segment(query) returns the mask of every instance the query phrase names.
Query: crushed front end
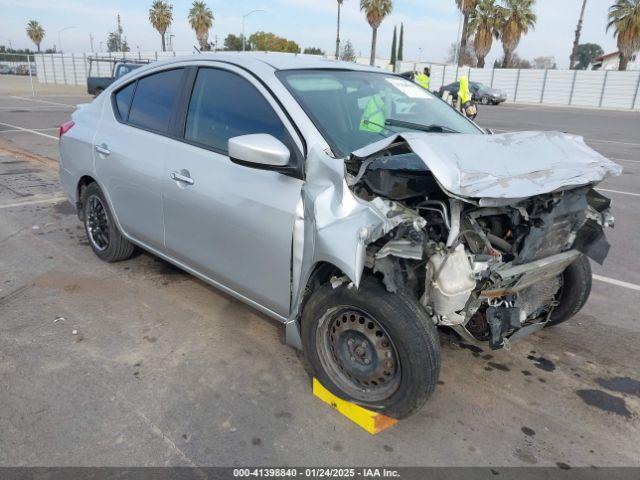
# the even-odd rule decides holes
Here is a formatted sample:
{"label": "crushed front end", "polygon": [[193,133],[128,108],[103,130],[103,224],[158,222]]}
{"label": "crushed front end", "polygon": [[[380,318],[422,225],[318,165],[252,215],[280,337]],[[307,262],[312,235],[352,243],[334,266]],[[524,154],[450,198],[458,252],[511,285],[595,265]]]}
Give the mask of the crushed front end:
{"label": "crushed front end", "polygon": [[397,219],[395,228],[379,238],[371,238],[367,243],[365,266],[381,279],[388,291],[415,295],[437,325],[450,328],[468,341],[487,341],[494,350],[508,345],[509,341],[541,329],[550,321],[562,297],[564,272],[575,262],[584,261],[583,254],[601,264],[610,250],[602,228],[613,226],[609,200],[593,189],[596,180],[547,192],[539,186],[540,194],[519,196],[517,192],[510,198],[466,197],[443,186],[443,179],[415,152],[412,143],[400,138],[375,151],[353,156],[346,162],[348,184],[356,196],[370,202],[386,219]]}

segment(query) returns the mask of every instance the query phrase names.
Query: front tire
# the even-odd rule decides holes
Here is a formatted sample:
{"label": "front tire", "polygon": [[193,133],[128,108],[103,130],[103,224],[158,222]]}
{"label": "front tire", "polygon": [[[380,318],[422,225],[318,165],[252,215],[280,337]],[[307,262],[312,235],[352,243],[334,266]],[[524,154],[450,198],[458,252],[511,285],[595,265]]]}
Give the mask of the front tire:
{"label": "front tire", "polygon": [[128,240],[124,238],[118,229],[103,193],[97,183],[91,183],[82,192],[81,200],[83,211],[83,219],[87,238],[92,249],[99,258],[107,262],[116,262],[126,260],[132,256],[135,247]]}
{"label": "front tire", "polygon": [[592,273],[590,264],[588,258],[582,254],[579,258],[566,268],[562,275],[562,285],[557,298],[559,303],[552,313],[547,326],[555,326],[568,320],[578,313],[586,303],[590,294],[592,283]]}
{"label": "front tire", "polygon": [[301,329],[304,353],[312,374],[328,389],[336,395],[371,410],[378,411],[395,418],[405,417],[420,409],[435,389],[440,371],[440,348],[436,327],[417,301],[401,293],[391,294],[374,278],[364,278],[358,290],[344,283],[335,289],[329,284],[323,285],[313,292],[303,311]]}
{"label": "front tire", "polygon": [[490,98],[485,95],[481,97],[481,104],[484,105],[488,105],[490,102]]}

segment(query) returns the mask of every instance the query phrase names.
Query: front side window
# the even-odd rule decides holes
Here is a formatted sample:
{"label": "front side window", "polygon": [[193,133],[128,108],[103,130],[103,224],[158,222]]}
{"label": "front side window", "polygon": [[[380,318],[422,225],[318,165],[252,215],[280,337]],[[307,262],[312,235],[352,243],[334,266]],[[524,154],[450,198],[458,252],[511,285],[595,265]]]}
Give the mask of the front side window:
{"label": "front side window", "polygon": [[441,133],[466,133],[477,134],[482,133],[474,124],[429,92],[407,79],[394,75],[372,72],[321,70],[293,70],[278,72],[278,76],[323,134],[336,156],[345,156],[356,150],[376,141],[394,134],[409,131],[421,131]]}
{"label": "front side window", "polygon": [[159,132],[167,133],[175,100],[179,94],[182,84],[183,69],[174,69],[150,75],[139,79],[129,114],[128,121],[132,125]]}
{"label": "front side window", "polygon": [[198,73],[188,109],[185,132],[185,139],[226,153],[228,149],[228,140],[236,136],[261,133],[270,134],[284,143],[288,143],[286,130],[280,119],[262,94],[247,80],[236,74],[219,69],[201,68]]}

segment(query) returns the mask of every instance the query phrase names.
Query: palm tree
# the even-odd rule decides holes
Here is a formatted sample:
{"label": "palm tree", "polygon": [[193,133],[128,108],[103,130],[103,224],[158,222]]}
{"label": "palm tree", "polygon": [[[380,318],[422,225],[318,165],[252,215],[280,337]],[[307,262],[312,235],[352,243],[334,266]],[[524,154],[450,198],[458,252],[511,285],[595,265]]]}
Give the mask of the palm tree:
{"label": "palm tree", "polygon": [[191,27],[195,30],[197,39],[201,50],[209,50],[208,37],[208,33],[213,24],[214,16],[210,8],[207,7],[204,1],[195,0],[193,3],[189,11],[188,18]]}
{"label": "palm tree", "polygon": [[519,43],[522,35],[528,33],[529,29],[534,29],[537,17],[533,10],[535,0],[503,0],[503,5],[500,9],[500,37],[502,41],[504,53],[503,68],[508,68],[511,62],[512,56]]}
{"label": "palm tree", "polygon": [[[462,12],[463,16],[463,22],[462,35],[460,40],[459,51],[460,52],[465,52],[467,48],[467,42],[469,35],[469,18],[475,9],[478,2],[478,0],[456,0],[457,8]],[[462,53],[458,55],[458,66],[462,66],[464,57]]]}
{"label": "palm tree", "polygon": [[573,69],[577,61],[577,57],[579,44],[583,22],[586,6],[587,0],[583,0],[580,16],[577,25],[573,44],[572,48],[572,52],[570,56],[570,61],[569,68]]}
{"label": "palm tree", "polygon": [[474,36],[474,48],[477,59],[477,68],[484,68],[485,64],[485,58],[491,49],[494,36],[497,40],[499,36],[500,20],[500,10],[494,0],[480,0],[475,10],[470,14],[469,21],[469,30]]}
{"label": "palm tree", "polygon": [[617,39],[617,43],[620,53],[619,70],[622,71],[626,70],[629,59],[634,52],[640,48],[640,0],[617,0],[616,3],[609,8],[607,31],[612,27],[614,28],[614,35]]}
{"label": "palm tree", "polygon": [[40,45],[45,35],[45,31],[43,27],[36,20],[32,20],[28,22],[26,29],[27,34],[37,47],[37,51],[40,52]]}
{"label": "palm tree", "polygon": [[160,33],[161,37],[162,51],[166,51],[165,38],[166,29],[171,25],[173,19],[172,12],[172,5],[163,0],[154,0],[150,9],[149,10],[149,20],[155,29]]}
{"label": "palm tree", "polygon": [[336,48],[335,58],[338,60],[340,56],[340,28],[341,8],[344,1],[345,0],[337,0],[338,6],[337,27]]}
{"label": "palm tree", "polygon": [[393,0],[360,0],[360,8],[365,14],[368,22],[372,29],[372,42],[370,60],[370,65],[375,65],[377,38],[377,31],[380,25],[386,16],[390,14],[393,8]]}

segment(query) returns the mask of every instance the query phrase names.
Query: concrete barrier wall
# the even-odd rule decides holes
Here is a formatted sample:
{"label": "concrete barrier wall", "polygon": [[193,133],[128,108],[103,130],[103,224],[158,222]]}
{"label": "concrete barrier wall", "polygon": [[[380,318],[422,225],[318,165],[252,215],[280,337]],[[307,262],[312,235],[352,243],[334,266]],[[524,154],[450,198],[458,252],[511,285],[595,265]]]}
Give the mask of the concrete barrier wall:
{"label": "concrete barrier wall", "polygon": [[546,104],[600,108],[607,108],[640,110],[640,71],[607,71],[510,69],[482,69],[433,64],[421,62],[399,62],[396,68],[397,73],[413,70],[422,70],[426,65],[431,67],[431,90],[438,90],[440,86],[455,82],[461,75],[467,75],[469,79],[505,91],[509,102]]}

